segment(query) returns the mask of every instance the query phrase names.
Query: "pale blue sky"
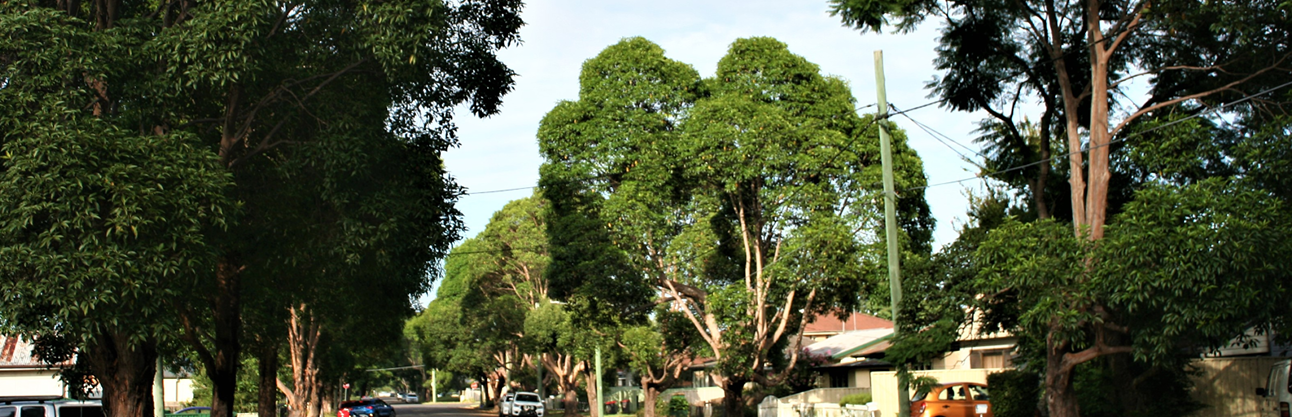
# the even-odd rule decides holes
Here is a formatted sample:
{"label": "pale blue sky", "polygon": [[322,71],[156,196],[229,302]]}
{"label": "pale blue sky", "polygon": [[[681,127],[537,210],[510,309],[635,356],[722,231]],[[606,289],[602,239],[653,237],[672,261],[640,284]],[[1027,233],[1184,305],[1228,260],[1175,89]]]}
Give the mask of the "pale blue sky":
{"label": "pale blue sky", "polygon": [[[505,97],[501,113],[488,119],[473,118],[468,111],[459,111],[458,127],[462,146],[445,155],[448,171],[471,192],[535,186],[541,161],[535,136],[540,119],[560,100],[577,100],[578,75],[583,62],[624,37],[642,36],[662,46],[670,58],[691,64],[704,76],[711,76],[730,43],[740,37],[771,36],[788,44],[791,51],[819,65],[824,74],[839,76],[849,81],[859,106],[876,102],[873,50],[884,50],[888,101],[905,110],[929,102],[924,84],[936,74],[932,67],[936,37],[936,21],[906,35],[865,34],[843,27],[837,18],[829,16],[826,0],[797,1],[615,0],[590,1],[568,0],[537,0],[527,4],[522,15],[527,24],[521,31],[524,44],[501,52],[501,59],[519,74],[515,90]],[[906,119],[893,120],[907,132],[910,142],[922,157],[930,185],[972,176],[978,171],[947,147]],[[966,187],[979,187],[979,180],[927,189],[925,196],[936,219],[935,248],[953,241],[967,209]],[[458,204],[469,229],[465,236],[474,236],[506,202],[529,195],[527,190],[464,196]],[[911,117],[974,149],[972,132],[980,114],[952,113],[933,107],[912,112]]]}

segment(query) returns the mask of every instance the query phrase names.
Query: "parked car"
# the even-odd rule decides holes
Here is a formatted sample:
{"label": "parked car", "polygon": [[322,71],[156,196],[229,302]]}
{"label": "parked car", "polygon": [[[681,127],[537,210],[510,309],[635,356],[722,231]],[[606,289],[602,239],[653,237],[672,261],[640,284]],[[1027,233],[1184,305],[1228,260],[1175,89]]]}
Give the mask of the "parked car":
{"label": "parked car", "polygon": [[407,403],[417,403],[421,401],[417,393],[404,393],[399,397]]}
{"label": "parked car", "polygon": [[507,393],[502,397],[502,401],[499,403],[499,417],[506,417],[511,416],[511,407],[514,400],[515,394],[513,393]]}
{"label": "parked car", "polygon": [[357,401],[347,401],[342,403],[338,408],[337,417],[395,417],[396,415],[394,408],[382,400],[373,398],[367,398]]}
{"label": "parked car", "polygon": [[510,408],[510,417],[543,417],[545,414],[545,408],[538,394],[531,392],[518,392],[513,397]]}
{"label": "parked car", "polygon": [[194,407],[187,407],[170,414],[191,414],[189,415],[204,414],[209,415],[211,412],[211,408],[203,406],[198,406]]}
{"label": "parked car", "polygon": [[1284,360],[1275,363],[1271,368],[1267,377],[1265,388],[1256,388],[1256,394],[1266,400],[1274,403],[1273,405],[1279,417],[1292,417],[1292,360]]}
{"label": "parked car", "polygon": [[990,396],[986,385],[978,383],[956,382],[952,383],[944,383],[935,387],[926,393],[920,393],[912,398],[911,413],[912,417],[994,417],[993,411],[990,405]]}
{"label": "parked car", "polygon": [[0,417],[104,417],[101,401],[96,400],[89,400],[85,401],[64,399],[57,397],[0,397]]}

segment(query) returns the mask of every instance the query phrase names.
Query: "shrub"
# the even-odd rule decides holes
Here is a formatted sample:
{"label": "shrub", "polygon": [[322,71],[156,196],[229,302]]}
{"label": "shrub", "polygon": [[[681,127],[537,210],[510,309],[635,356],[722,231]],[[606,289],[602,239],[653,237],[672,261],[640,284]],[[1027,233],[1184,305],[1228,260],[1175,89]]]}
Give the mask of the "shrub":
{"label": "shrub", "polygon": [[670,398],[668,405],[668,415],[671,417],[688,417],[690,413],[690,405],[684,396],[678,395]]}
{"label": "shrub", "polygon": [[1018,370],[1009,370],[988,375],[987,382],[991,396],[990,400],[993,413],[996,417],[1030,417],[1035,416],[1041,393],[1040,377],[1036,374]]}
{"label": "shrub", "polygon": [[852,405],[863,405],[872,402],[873,398],[871,393],[858,393],[845,396],[841,399],[839,406]]}

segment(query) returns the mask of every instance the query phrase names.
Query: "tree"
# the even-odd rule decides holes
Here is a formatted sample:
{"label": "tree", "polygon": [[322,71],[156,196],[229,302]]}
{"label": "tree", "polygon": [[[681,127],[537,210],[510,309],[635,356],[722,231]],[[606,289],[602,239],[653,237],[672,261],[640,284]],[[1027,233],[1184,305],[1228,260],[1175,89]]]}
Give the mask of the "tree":
{"label": "tree", "polygon": [[[530,358],[535,352],[525,346],[529,317],[532,312],[549,303],[547,269],[550,259],[547,248],[546,200],[537,195],[513,201],[497,212],[483,231],[457,248],[452,254],[448,269],[453,285],[447,293],[444,289],[424,314],[431,314],[432,309],[458,309],[454,322],[426,318],[424,323],[410,326],[428,326],[413,333],[430,332],[432,325],[453,328],[470,335],[466,338],[454,337],[448,349],[465,349],[490,360],[484,362],[456,362],[447,358],[435,358],[430,361],[436,366],[464,373],[474,371],[487,374],[492,398],[496,398],[511,378],[510,373],[526,362],[545,361]],[[433,349],[444,342],[431,340],[423,349]],[[443,298],[445,303],[455,303],[453,307],[438,305]],[[425,341],[429,333],[423,333],[416,338]]]}
{"label": "tree", "polygon": [[[155,4],[108,2],[10,2],[0,16],[5,33],[0,61],[5,67],[3,87],[36,111],[52,114],[62,108],[56,101],[36,102],[18,93],[20,84],[45,83],[41,96],[77,98],[66,107],[78,117],[96,117],[93,134],[115,135],[111,128],[137,136],[192,138],[196,151],[216,155],[209,176],[232,176],[231,200],[240,202],[238,221],[205,237],[220,255],[206,278],[189,287],[202,300],[167,307],[179,310],[185,334],[213,381],[213,415],[232,417],[233,389],[241,358],[244,297],[253,286],[274,287],[253,269],[288,256],[257,238],[273,208],[258,203],[283,201],[272,185],[303,178],[275,176],[274,166],[297,158],[322,157],[322,163],[340,166],[357,156],[390,156],[385,145],[374,150],[346,140],[313,148],[325,153],[296,152],[306,145],[326,138],[371,137],[375,127],[386,141],[398,141],[430,163],[404,173],[435,201],[414,216],[422,222],[411,227],[443,241],[420,247],[416,259],[397,257],[404,267],[423,268],[443,256],[459,225],[450,203],[456,193],[437,161],[438,154],[456,143],[452,121],[454,107],[466,103],[478,117],[496,113],[502,95],[511,89],[513,73],[495,57],[496,51],[517,42],[520,2],[516,0],[439,2],[410,0],[376,5],[321,1],[308,4],[272,1],[199,4],[188,0]],[[376,248],[382,237],[362,234],[347,237],[358,247]],[[46,117],[46,127],[53,128],[57,119]]]}
{"label": "tree", "polygon": [[[0,129],[5,157],[0,182],[0,291],[0,328],[11,334],[66,343],[63,356],[44,355],[52,363],[75,354],[102,384],[105,409],[114,416],[142,416],[152,411],[152,384],[160,345],[172,342],[176,323],[161,300],[182,299],[216,259],[209,235],[213,229],[223,228],[235,208],[225,196],[231,178],[216,169],[216,158],[200,149],[193,136],[180,133],[159,136],[123,131],[75,108],[86,99],[83,95],[42,93],[68,77],[82,78],[79,55],[47,61],[37,57],[10,61],[0,97]],[[55,66],[47,71],[60,77],[30,78],[12,76],[37,66]],[[25,26],[4,24],[3,32]]]}
{"label": "tree", "polygon": [[[809,318],[841,306],[857,306],[858,295],[873,287],[878,235],[874,234],[878,210],[872,204],[879,178],[874,121],[856,116],[853,100],[843,80],[821,76],[816,66],[789,52],[783,43],[767,38],[738,39],[720,62],[715,77],[701,82],[690,66],[666,59],[658,45],[633,37],[612,46],[584,64],[579,100],[559,103],[542,121],[539,132],[540,147],[547,161],[542,170],[544,193],[554,204],[554,223],[563,220],[584,234],[564,240],[561,228],[553,226],[553,271],[599,259],[598,266],[625,260],[631,267],[601,272],[602,280],[643,281],[688,318],[718,362],[728,415],[739,415],[745,382],[777,385],[790,373],[801,345],[800,329]],[[927,252],[931,226],[923,199],[917,195],[902,198],[900,204],[908,249]],[[899,131],[895,135],[899,189],[924,185],[922,168]],[[610,305],[613,298],[602,295],[601,304]],[[570,278],[553,274],[553,282]],[[587,242],[604,232],[600,242]]]}
{"label": "tree", "polygon": [[[1172,110],[1197,113],[1220,101],[1255,98],[1231,110],[1242,119],[1259,120],[1280,112],[1281,100],[1255,97],[1286,80],[1289,31],[1278,2],[1257,0],[1223,4],[1183,0],[1166,2],[1085,0],[1079,1],[970,2],[833,0],[830,4],[846,25],[877,32],[895,18],[898,30],[908,30],[929,15],[945,19],[938,64],[947,74],[932,85],[948,106],[961,110],[988,109],[1010,140],[997,145],[1015,154],[1036,146],[1022,139],[1011,111],[1006,118],[1001,112],[1030,92],[1045,102],[1042,127],[1055,117],[1062,122],[1067,151],[1073,237],[1098,243],[1105,235],[1105,224],[1119,204],[1109,204],[1120,184],[1113,184],[1113,151],[1139,131],[1136,125],[1149,119],[1170,117]],[[1046,394],[1051,416],[1077,416],[1078,408],[1071,382],[1074,366],[1100,356],[1130,351],[1130,346],[1072,340],[1069,318],[1088,313],[1081,308],[1110,310],[1106,299],[1089,304],[1068,304],[1073,309],[1031,310],[1029,314],[1048,314]],[[1127,81],[1149,75],[1150,96],[1144,100],[1125,102],[1117,99]],[[1096,320],[1078,320],[1088,338],[1123,325]],[[1089,280],[1096,264],[1112,261],[1090,258],[1075,279]],[[1039,150],[1048,153],[1046,129],[1042,128]],[[1047,191],[1033,188],[1032,193],[1039,200]],[[1041,168],[1049,164],[1046,157],[1034,160]],[[1043,180],[1046,168],[1042,168],[1035,180]],[[998,82],[1017,77],[1021,82]]]}
{"label": "tree", "polygon": [[622,332],[617,343],[623,351],[631,368],[635,370],[640,378],[644,397],[642,404],[645,416],[656,416],[656,404],[659,394],[679,382],[681,374],[691,366],[696,356],[696,350],[701,344],[693,327],[681,313],[658,308],[654,318],[649,324],[630,327]]}

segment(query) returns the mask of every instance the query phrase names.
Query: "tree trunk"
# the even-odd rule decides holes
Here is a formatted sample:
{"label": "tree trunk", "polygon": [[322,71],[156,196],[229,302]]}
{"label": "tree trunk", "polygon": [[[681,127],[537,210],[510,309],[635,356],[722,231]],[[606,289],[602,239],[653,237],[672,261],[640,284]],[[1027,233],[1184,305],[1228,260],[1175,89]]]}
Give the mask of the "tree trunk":
{"label": "tree trunk", "polygon": [[260,350],[258,365],[259,376],[258,391],[259,395],[258,402],[258,415],[262,417],[278,417],[277,404],[277,391],[276,384],[278,380],[277,375],[279,368],[279,359],[277,346],[271,343],[266,343]]}
{"label": "tree trunk", "polygon": [[503,388],[505,383],[503,372],[495,370],[490,377],[488,386],[492,396],[494,407],[499,407],[501,406],[500,402]]}
{"label": "tree trunk", "polygon": [[1065,356],[1068,352],[1067,343],[1062,343],[1055,340],[1055,333],[1052,329],[1047,339],[1047,362],[1045,379],[1046,399],[1050,417],[1079,417],[1079,406],[1075,390],[1072,383],[1072,368],[1065,367]]}
{"label": "tree trunk", "polygon": [[321,325],[307,305],[301,304],[290,307],[290,316],[288,328],[288,349],[291,362],[293,384],[290,388],[279,382],[275,382],[287,398],[288,406],[293,417],[318,417],[321,412],[322,381],[318,378],[320,372],[317,364],[316,357],[321,330]]}
{"label": "tree trunk", "polygon": [[566,389],[563,394],[563,405],[565,413],[564,412],[565,417],[577,417],[582,415],[578,407],[578,401],[577,392],[572,389]]}
{"label": "tree trunk", "polygon": [[1040,123],[1040,136],[1038,142],[1040,164],[1034,192],[1035,205],[1039,219],[1048,219],[1052,216],[1050,207],[1046,199],[1046,190],[1048,186],[1048,179],[1051,168],[1051,120],[1053,109],[1052,99],[1046,98],[1046,110]]}
{"label": "tree trunk", "polygon": [[100,333],[91,345],[83,352],[95,376],[100,382],[102,389],[102,404],[106,415],[117,417],[151,417],[153,412],[153,388],[158,354],[155,340],[149,339],[131,347],[127,335],[116,333]]}
{"label": "tree trunk", "polygon": [[724,380],[722,387],[724,391],[724,409],[726,417],[743,417],[744,404],[743,401],[743,390],[747,380],[729,377]]}
{"label": "tree trunk", "polygon": [[594,370],[586,370],[585,375],[585,389],[590,407],[590,417],[601,417],[604,405],[602,404],[597,404],[597,386],[596,381],[599,376],[596,376]]}
{"label": "tree trunk", "polygon": [[656,417],[656,403],[658,400],[659,392],[653,384],[648,382],[650,378],[645,376],[641,377],[644,396],[644,400],[642,405],[643,411],[643,417]]}
{"label": "tree trunk", "polygon": [[217,281],[215,298],[214,321],[215,336],[213,364],[206,369],[212,383],[213,401],[211,407],[211,417],[234,417],[234,407],[236,384],[241,347],[239,338],[241,329],[240,304],[240,267],[226,257],[217,267]]}
{"label": "tree trunk", "polygon": [[1098,240],[1102,238],[1107,208],[1107,197],[1110,180],[1110,147],[1109,120],[1108,63],[1110,57],[1102,30],[1100,13],[1101,5],[1099,0],[1086,0],[1088,34],[1090,38],[1091,70],[1091,99],[1089,135],[1088,189],[1086,197],[1086,221],[1090,228],[1089,240]]}

